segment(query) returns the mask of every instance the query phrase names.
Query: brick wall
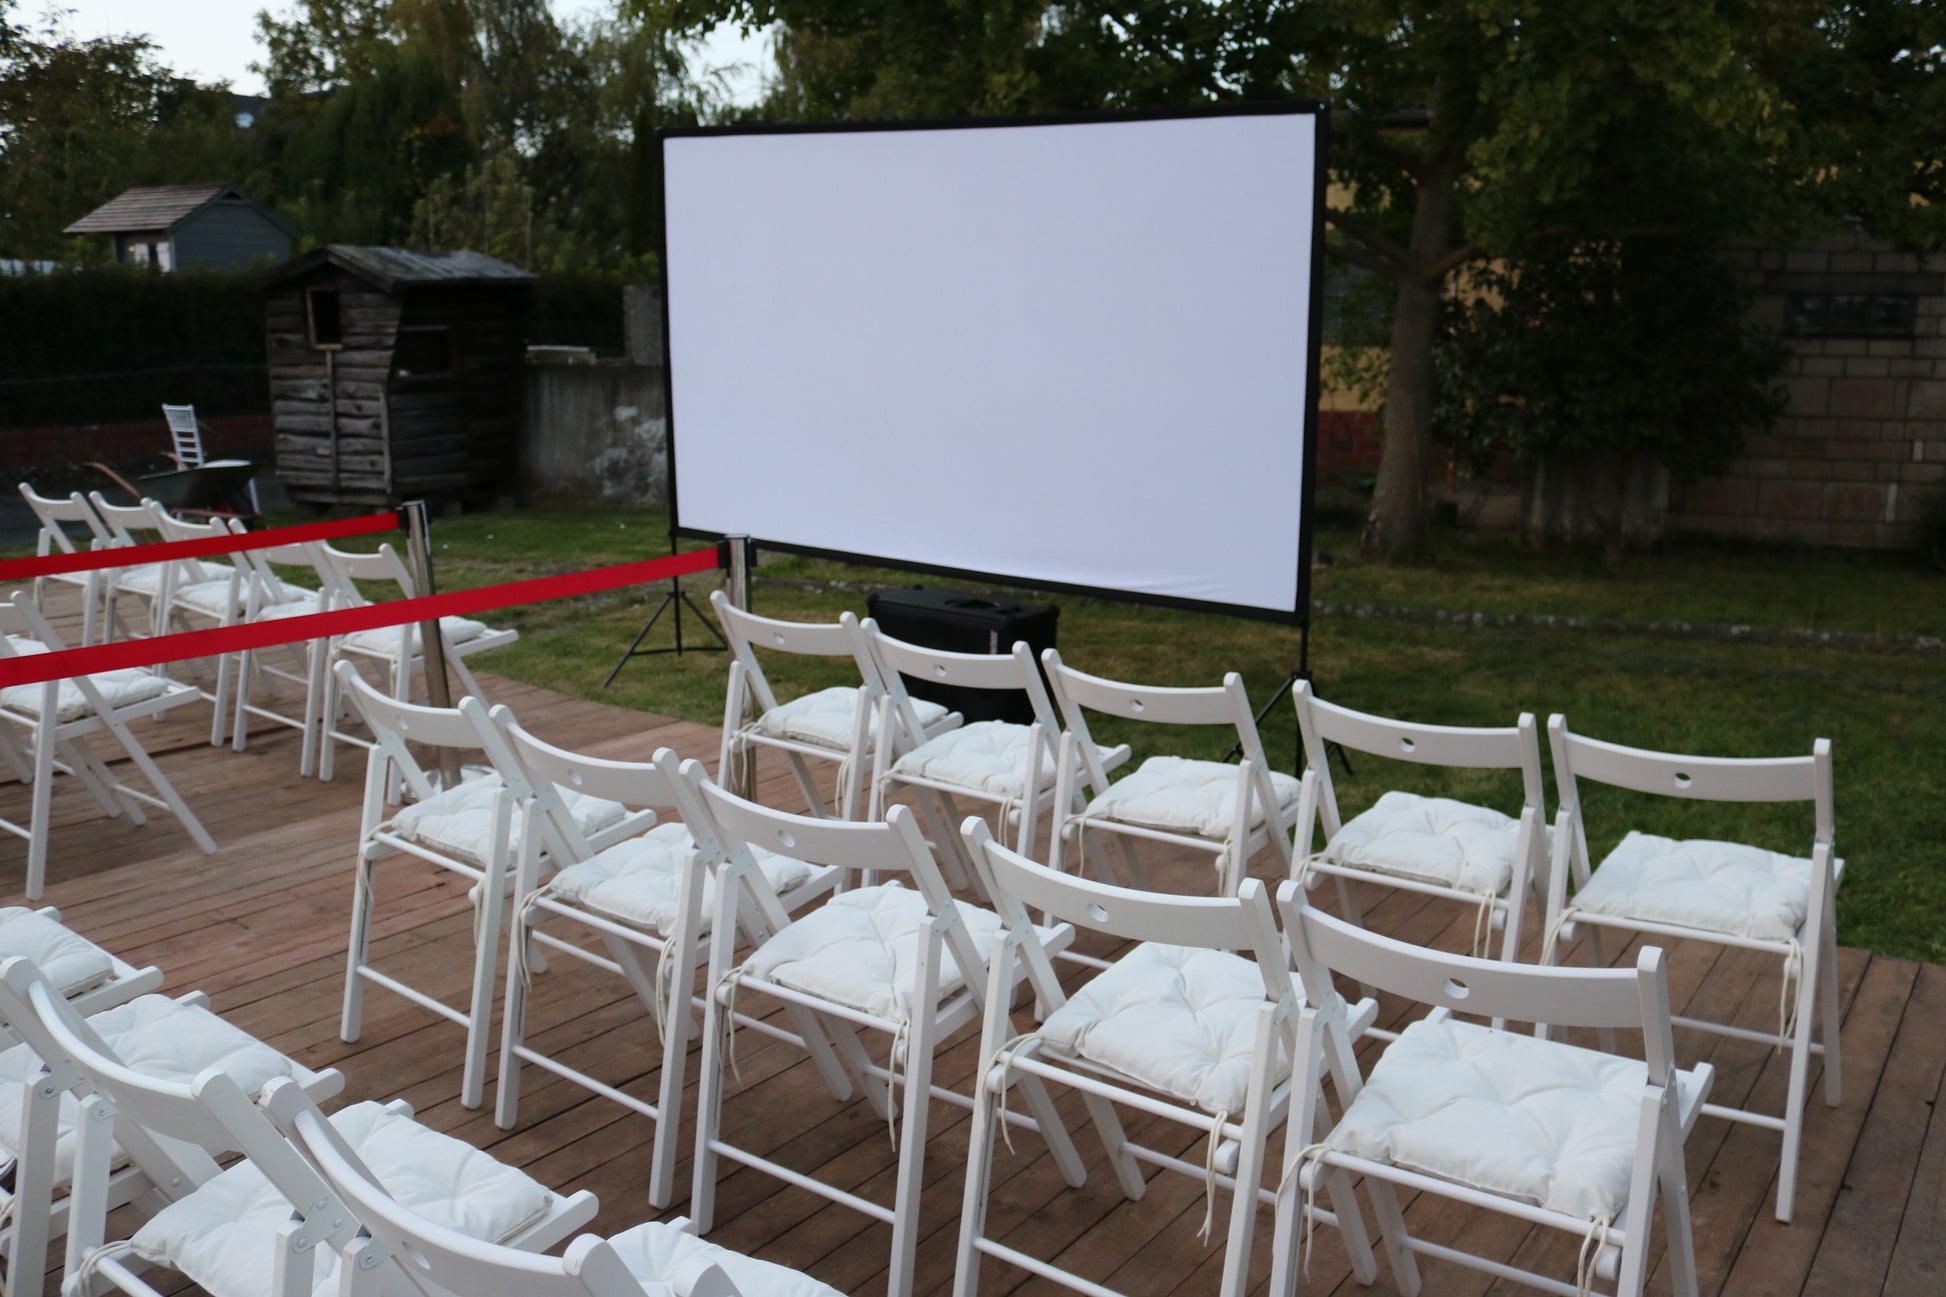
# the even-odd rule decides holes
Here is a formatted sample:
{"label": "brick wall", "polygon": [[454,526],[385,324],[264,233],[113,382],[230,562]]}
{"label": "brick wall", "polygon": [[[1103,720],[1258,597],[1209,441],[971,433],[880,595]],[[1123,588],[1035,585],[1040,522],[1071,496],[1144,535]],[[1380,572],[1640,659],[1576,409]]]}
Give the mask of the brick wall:
{"label": "brick wall", "polygon": [[1742,456],[1725,475],[1674,489],[1668,523],[1674,529],[1766,538],[1881,547],[1907,547],[1916,541],[1917,522],[1933,494],[1946,489],[1946,257],[1925,262],[1891,251],[1849,228],[1803,248],[1782,251],[1746,244],[1728,252],[1759,290],[1752,313],[1767,327],[1784,330],[1789,298],[1798,294],[1890,295],[1915,299],[1911,338],[1809,336],[1789,338],[1792,356],[1785,382],[1790,405],[1771,433],[1750,439]]}
{"label": "brick wall", "polygon": [[1327,480],[1375,474],[1379,464],[1383,437],[1374,411],[1324,409],[1319,411],[1317,473],[1321,479]]}
{"label": "brick wall", "polygon": [[[95,461],[119,461],[168,455],[172,446],[166,424],[159,419],[152,421],[51,428],[0,428],[0,468],[9,473],[38,466]],[[204,447],[207,458],[251,458],[268,462],[273,446],[272,423],[268,414],[204,418]]]}

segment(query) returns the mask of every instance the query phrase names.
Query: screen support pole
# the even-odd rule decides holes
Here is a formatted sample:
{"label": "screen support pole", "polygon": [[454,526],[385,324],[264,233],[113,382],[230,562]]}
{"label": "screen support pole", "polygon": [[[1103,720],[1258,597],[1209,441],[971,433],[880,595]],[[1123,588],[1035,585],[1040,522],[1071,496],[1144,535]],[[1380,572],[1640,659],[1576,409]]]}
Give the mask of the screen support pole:
{"label": "screen support pole", "polygon": [[[1256,714],[1255,721],[1261,733],[1264,720],[1281,701],[1290,694],[1299,680],[1311,681],[1312,676],[1308,661],[1309,637],[1308,619],[1300,629],[1300,659],[1297,668],[1289,673],[1284,681],[1270,699]],[[1327,745],[1327,754],[1335,753],[1344,766],[1347,777],[1353,773],[1348,754],[1341,745],[1334,742]],[[1301,731],[1294,737],[1294,753],[1293,770],[1301,767],[1303,760]],[[1225,760],[1239,759],[1242,754],[1240,743],[1232,748]]]}
{"label": "screen support pole", "polygon": [[[750,611],[752,587],[751,575],[755,554],[755,546],[747,535],[727,537],[729,561],[728,566],[727,598],[731,605],[743,611]],[[730,790],[743,797],[754,799],[756,776],[754,749],[747,744],[738,752],[732,769],[720,772]],[[751,703],[746,692],[740,715],[734,721],[740,730],[752,717]]]}
{"label": "screen support pole", "polygon": [[[628,648],[604,681],[602,689],[608,689],[626,664],[636,657],[672,653],[680,657],[686,650],[683,637],[683,612],[685,605],[717,643],[686,646],[689,650],[705,652],[724,652],[728,650],[727,642],[720,631],[682,586],[680,576],[670,577],[670,586]],[[674,632],[674,647],[640,648],[641,644],[655,626],[665,611],[671,612]],[[670,553],[676,553],[673,529],[670,538]]]}

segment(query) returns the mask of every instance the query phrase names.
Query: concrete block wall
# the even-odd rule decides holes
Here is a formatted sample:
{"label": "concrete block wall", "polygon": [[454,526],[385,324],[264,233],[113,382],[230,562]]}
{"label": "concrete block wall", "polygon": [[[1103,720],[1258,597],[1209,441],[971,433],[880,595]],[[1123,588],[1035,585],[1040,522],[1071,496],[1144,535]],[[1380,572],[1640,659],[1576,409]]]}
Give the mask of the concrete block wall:
{"label": "concrete block wall", "polygon": [[1723,476],[1674,488],[1668,521],[1672,529],[1749,537],[1877,547],[1906,547],[1916,542],[1918,522],[1935,492],[1946,491],[1946,257],[1923,261],[1877,244],[1851,226],[1799,248],[1784,251],[1749,242],[1726,253],[1749,277],[1759,293],[1752,314],[1763,325],[1782,331],[1788,295],[1804,293],[1913,295],[1917,300],[1913,338],[1790,337],[1791,361],[1784,380],[1790,405],[1771,433],[1750,438],[1741,456]]}

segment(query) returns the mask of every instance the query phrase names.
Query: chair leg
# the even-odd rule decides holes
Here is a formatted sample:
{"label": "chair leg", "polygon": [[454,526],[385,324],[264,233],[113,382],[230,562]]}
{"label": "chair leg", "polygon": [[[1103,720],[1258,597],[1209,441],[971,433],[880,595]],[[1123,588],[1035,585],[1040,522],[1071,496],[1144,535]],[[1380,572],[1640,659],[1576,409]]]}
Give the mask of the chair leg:
{"label": "chair leg", "polygon": [[[1796,1018],[1788,1047],[1791,1055],[1775,1210],[1776,1220],[1788,1224],[1792,1218],[1805,1106],[1808,1095],[1813,1015],[1816,1011],[1818,988],[1813,984],[1819,972],[1816,953],[1806,952],[1796,995]],[[1832,1060],[1826,1058],[1827,1071],[1832,1065]]]}
{"label": "chair leg", "polygon": [[361,854],[355,873],[354,893],[349,942],[345,993],[341,1021],[341,1040],[354,1044],[360,1037],[364,986],[363,971],[369,959],[370,931],[373,911],[376,862]]}
{"label": "chair leg", "polygon": [[[25,890],[28,900],[38,900],[44,890],[48,840],[51,824],[51,797],[54,774],[54,757],[55,737],[52,724],[45,718],[37,730],[34,777],[31,798],[29,850]],[[53,716],[54,689],[51,684],[43,696],[43,717]]]}
{"label": "chair leg", "polygon": [[510,920],[500,1055],[496,1084],[495,1124],[504,1131],[516,1126],[522,1063],[514,1051],[524,1044],[524,1028],[528,990],[520,975],[524,962],[522,948],[531,943],[529,924],[521,917],[520,901],[525,893],[517,893],[513,916]]}
{"label": "chair leg", "polygon": [[994,1091],[987,1079],[991,1063],[983,1046],[981,1064],[974,1081],[975,1093],[954,1278],[953,1297],[976,1297],[981,1256],[977,1243],[984,1235],[986,1210],[992,1164],[997,1102]]}
{"label": "chair leg", "polygon": [[1814,971],[1806,973],[1817,980],[1821,1007],[1822,1042],[1824,1046],[1822,1084],[1826,1105],[1836,1107],[1842,1102],[1841,1031],[1835,935],[1835,921],[1832,901],[1828,892],[1823,929]]}
{"label": "chair leg", "polygon": [[920,1017],[907,1037],[906,1069],[902,1089],[903,1106],[894,1208],[893,1239],[887,1291],[889,1297],[910,1297],[921,1223],[920,1214],[924,1175],[925,1146],[930,1106],[940,960],[945,952],[936,921],[929,922],[921,939],[917,1004]]}
{"label": "chair leg", "polygon": [[713,1145],[719,1140],[730,1014],[729,1006],[724,1004],[720,972],[727,972],[727,958],[720,971],[713,957],[706,1005],[696,1124],[696,1141],[693,1161],[691,1200],[688,1213],[700,1235],[707,1235],[713,1225],[717,1154]]}
{"label": "chair leg", "polygon": [[[42,1276],[46,1273],[51,1230],[54,1167],[53,1154],[58,1132],[58,1113],[65,1093],[43,1086],[48,1074],[44,1067],[26,1088],[23,1103],[24,1136],[15,1173],[15,1195],[11,1204],[10,1245],[7,1254],[8,1274]],[[69,1229],[76,1225],[70,1203]]]}
{"label": "chair leg", "polygon": [[461,1094],[462,1106],[473,1109],[483,1105],[493,1006],[498,985],[497,964],[507,901],[506,863],[511,850],[513,799],[504,790],[494,798],[494,823],[486,867],[478,883],[479,920],[466,1037],[466,1051]]}
{"label": "chair leg", "polygon": [[1699,1283],[1694,1248],[1694,1236],[1680,1128],[1673,1116],[1673,1102],[1659,1127],[1658,1172],[1658,1189],[1663,1209],[1666,1257],[1673,1297],[1698,1297]]}

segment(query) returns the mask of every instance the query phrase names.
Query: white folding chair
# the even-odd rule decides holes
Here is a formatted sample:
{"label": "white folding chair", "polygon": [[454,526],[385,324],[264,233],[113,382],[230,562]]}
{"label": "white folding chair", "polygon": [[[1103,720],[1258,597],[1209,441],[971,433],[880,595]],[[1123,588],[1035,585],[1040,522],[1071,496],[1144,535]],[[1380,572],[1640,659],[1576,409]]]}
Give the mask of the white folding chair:
{"label": "white folding chair", "polygon": [[[483,728],[482,745],[523,805],[525,818],[550,817],[566,846],[557,873],[540,880],[539,832],[523,832],[514,894],[496,1109],[497,1124],[510,1129],[516,1123],[521,1063],[531,1062],[643,1115],[657,1123],[648,1185],[651,1204],[666,1207],[672,1197],[688,1041],[695,1032],[694,970],[708,961],[714,933],[713,872],[724,854],[705,826],[698,836],[694,792],[680,774],[675,751],[660,748],[649,763],[602,760],[549,745],[522,728],[506,708],[497,706],[489,717],[476,699],[466,699],[461,708]],[[650,1104],[526,1042],[531,942],[596,965],[628,979],[653,1023],[660,1055],[657,1100]],[[683,817],[598,851],[587,840],[558,789],[631,807],[673,809]],[[837,882],[840,871],[765,852],[755,858],[786,913],[823,898]],[[602,942],[607,958],[541,928],[553,919],[570,921]],[[744,1024],[763,1030],[769,1025],[746,1019]],[[814,1022],[799,1023],[815,1035]]]}
{"label": "white folding chair", "polygon": [[[103,639],[113,637],[118,626],[126,637],[134,634],[119,615],[119,598],[126,593],[143,602],[149,614],[148,634],[164,634],[170,595],[177,588],[227,579],[229,567],[193,559],[180,559],[165,563],[143,562],[131,567],[106,570],[101,574],[104,605]],[[98,490],[88,494],[91,505],[108,530],[111,547],[137,547],[166,540],[157,517],[167,515],[155,501],[143,500],[132,506],[113,505]]]}
{"label": "white folding chair", "polygon": [[[881,819],[888,798],[903,786],[942,799],[943,821],[922,795],[920,806],[939,851],[957,853],[958,843],[950,827],[960,820],[955,795],[996,803],[1002,836],[1012,824],[1015,849],[1032,857],[1042,810],[1053,793],[1059,759],[1060,722],[1027,644],[1017,641],[1006,654],[971,654],[921,646],[890,637],[868,619],[861,627],[883,683],[868,818]],[[1030,724],[981,720],[929,737],[904,680],[907,676],[950,687],[1024,693],[1034,718]],[[1114,770],[1129,758],[1127,745],[1098,751],[1098,763],[1103,770]]]}
{"label": "white folding chair", "polygon": [[[64,499],[41,496],[24,482],[17,488],[41,524],[35,545],[38,557],[78,553],[76,541],[107,543],[110,538],[110,532],[78,490]],[[50,580],[77,587],[84,595],[82,644],[92,644],[97,641],[101,575],[97,570],[35,578],[34,590],[35,602],[45,610],[45,585]],[[85,534],[69,535],[69,526],[78,526]]]}
{"label": "white folding chair", "polygon": [[215,1016],[200,993],[174,999],[147,994],[83,1018],[59,983],[24,956],[0,962],[0,1015],[21,1041],[0,1055],[0,1149],[13,1164],[12,1193],[5,1202],[11,1229],[7,1253],[11,1275],[44,1274],[50,1236],[66,1233],[70,1276],[85,1254],[99,1243],[107,1211],[133,1201],[149,1209],[179,1198],[216,1174],[215,1157],[241,1147],[224,1136],[117,1128],[104,1111],[103,1077],[109,1070],[133,1084],[182,1086],[204,1072],[223,1072],[232,1088],[254,1092],[274,1077],[286,1077],[321,1098],[340,1091],[344,1078],[334,1070],[314,1072]]}
{"label": "white folding chair", "polygon": [[[0,689],[0,723],[15,751],[31,762],[30,820],[26,827],[0,818],[0,828],[29,842],[25,889],[28,899],[38,899],[45,884],[54,774],[74,775],[110,817],[126,813],[134,824],[146,823],[142,805],[170,811],[203,851],[213,854],[216,844],[131,731],[129,721],[160,714],[201,697],[195,689],[142,668],[132,668]],[[62,651],[66,646],[23,590],[0,606],[0,659]],[[104,732],[113,737],[155,790],[153,795],[134,789],[117,777],[92,749],[88,738]]]}
{"label": "white folding chair", "polygon": [[[885,822],[855,822],[793,815],[748,802],[710,782],[697,761],[683,765],[729,857],[717,874],[715,933],[730,931],[743,904],[758,904],[768,917],[780,911],[749,848],[760,847],[860,874],[862,883],[776,928],[738,963],[727,939],[714,942],[709,974],[691,1210],[702,1234],[711,1228],[719,1157],[748,1166],[892,1226],[888,1293],[903,1297],[912,1289],[930,1098],[971,1106],[972,1099],[931,1083],[935,1053],[952,1034],[979,1018],[989,987],[983,953],[1002,926],[997,914],[953,899],[908,807],[894,806]],[[754,991],[815,1013],[877,1112],[894,1128],[899,1161],[891,1206],[821,1181],[727,1139],[721,1117],[732,1015],[738,1001]],[[1068,1183],[1082,1184],[1083,1166],[1038,1077],[1024,1076],[1018,1081],[1034,1120],[1018,1119],[1042,1130]],[[873,1063],[856,1031],[861,1026],[891,1038],[888,1067]],[[1071,926],[1037,930],[1043,948],[1060,949],[1073,938]],[[882,873],[899,881],[875,882]]]}
{"label": "white folding chair", "polygon": [[[230,723],[232,747],[239,752],[246,750],[250,717],[301,731],[300,775],[316,773],[329,654],[327,645],[313,639],[281,646],[290,665],[279,665],[274,659],[276,651],[246,650],[239,655],[235,707]],[[253,575],[250,603],[244,619],[249,622],[280,620],[331,611],[339,596],[318,543],[283,545],[247,552]],[[252,702],[259,680],[277,697],[293,688],[302,699],[300,713]],[[317,589],[283,580],[275,566],[307,568],[317,577]]]}
{"label": "white folding chair", "polygon": [[171,437],[173,457],[182,468],[198,468],[204,466],[204,454],[200,430],[193,405],[171,405],[164,402],[162,409]]}
{"label": "white folding chair", "polygon": [[[805,758],[838,762],[836,812],[839,819],[856,819],[860,789],[872,764],[875,713],[885,689],[854,614],[845,611],[836,623],[802,623],[762,617],[734,607],[720,590],[710,597],[732,652],[719,767],[725,780],[732,780],[742,757],[764,747],[783,752],[813,815],[827,819],[834,813],[815,784]],[[863,680],[859,685],[830,686],[780,704],[756,654],[759,647],[767,652],[853,660]],[[960,725],[960,716],[934,703],[914,700],[911,709],[916,723],[929,739]]]}
{"label": "white folding chair", "polygon": [[[1251,857],[1267,845],[1277,854],[1280,878],[1292,866],[1290,826],[1298,798],[1299,780],[1270,768],[1240,675],[1229,672],[1219,687],[1166,688],[1117,682],[1067,668],[1055,649],[1043,652],[1049,687],[1066,723],[1054,803],[1057,817],[1049,864],[1062,870],[1068,842],[1082,848],[1085,833],[1095,830],[1214,852],[1218,894],[1235,894]],[[1235,731],[1243,759],[1237,764],[1167,755],[1148,757],[1133,773],[1111,781],[1087,726],[1087,710],[1158,724],[1227,726]],[[1083,783],[1100,790],[1078,811],[1073,809]]]}
{"label": "white folding chair", "polygon": [[[1220,1293],[1240,1297],[1248,1286],[1252,1241],[1261,1205],[1277,1199],[1262,1183],[1267,1144],[1291,1114],[1295,1023],[1302,1004],[1263,884],[1246,878],[1235,897],[1199,898],[1136,891],[1055,872],[995,843],[985,824],[975,817],[964,824],[965,841],[988,879],[1008,929],[993,940],[955,1278],[955,1297],[977,1293],[981,1255],[992,1255],[1082,1292],[1100,1295],[1115,1290],[985,1235],[996,1117],[1015,1078],[1034,1077],[1080,1091],[1127,1199],[1140,1200],[1146,1190],[1140,1162],[1204,1179],[1209,1202],[1203,1233],[1212,1230],[1218,1185],[1232,1192]],[[1137,944],[1069,998],[1027,914],[1030,908],[1050,918]],[[1205,1131],[1209,1152],[1203,1166],[1127,1139],[1115,1105]],[[1330,1181],[1335,1210],[1321,1217],[1343,1229],[1358,1277],[1369,1284],[1377,1269],[1347,1176]],[[1024,970],[1047,1013],[1037,1029],[1017,1035],[1007,1008],[1014,980]],[[1367,1023],[1377,1007],[1367,1001],[1360,1014]],[[1349,1035],[1337,1043],[1348,1060]],[[1310,1142],[1309,1127],[1291,1136]]]}
{"label": "white folding chair", "polygon": [[[401,702],[413,699],[412,679],[424,671],[424,649],[419,622],[358,632],[333,639],[329,650],[334,662],[365,663],[378,669],[383,688]],[[370,603],[360,586],[361,582],[389,588],[404,598],[413,598],[417,591],[406,565],[388,543],[369,554],[352,553],[322,543],[317,549],[332,574],[333,608],[349,608]],[[464,661],[467,657],[518,641],[519,633],[513,628],[496,629],[471,619],[445,616],[438,620],[446,663],[459,678],[462,693],[483,696],[483,691]],[[345,742],[369,749],[370,741],[338,729],[342,701],[332,672],[326,676],[318,771],[320,779],[331,780],[334,772],[335,744]]]}
{"label": "white folding chair", "polygon": [[[1425,725],[1363,713],[1316,699],[1308,681],[1299,680],[1292,691],[1307,759],[1296,820],[1297,875],[1310,886],[1317,874],[1336,878],[1341,918],[1363,923],[1354,881],[1458,901],[1475,909],[1471,955],[1480,956],[1490,948],[1492,929],[1502,929],[1501,959],[1516,959],[1530,890],[1545,883],[1547,858],[1542,756],[1535,717],[1522,712],[1513,727],[1491,728]],[[1347,821],[1341,813],[1326,746],[1333,745],[1382,758],[1447,768],[1520,770],[1524,799],[1517,817],[1471,803],[1399,790],[1387,790],[1366,810]],[[1311,850],[1320,821],[1325,840],[1321,850]]]}
{"label": "white folding chair", "polygon": [[[203,565],[208,569],[222,571],[222,576],[188,585],[172,580],[165,583],[156,624],[166,630],[194,626],[194,617],[224,628],[246,621],[256,597],[254,570],[245,556],[232,553],[225,564],[220,558]],[[152,511],[159,536],[166,542],[214,538],[230,538],[245,531],[239,520],[215,518],[193,523],[173,517],[159,505],[153,505]],[[235,655],[218,655],[214,690],[199,690],[212,704],[211,745],[222,746],[230,710]]]}
{"label": "white folding chair", "polygon": [[[1779,1132],[1782,1137],[1775,1214],[1782,1223],[1791,1219],[1811,1058],[1822,1054],[1824,1101],[1835,1107],[1842,1099],[1835,927],[1835,893],[1845,869],[1835,850],[1830,741],[1817,739],[1809,756],[1750,759],[1696,757],[1626,747],[1572,734],[1560,714],[1548,720],[1560,805],[1555,830],[1544,962],[1552,962],[1559,942],[1584,933],[1589,960],[1605,965],[1600,935],[1606,927],[1665,940],[1695,940],[1768,954],[1780,961],[1779,1027],[1775,1033],[1678,1016],[1678,1025],[1789,1050],[1791,1072],[1782,1116],[1726,1105],[1707,1106],[1709,1114]],[[1733,842],[1668,838],[1631,829],[1592,872],[1580,787],[1583,780],[1666,797],[1731,803],[1808,802],[1814,807],[1814,834],[1808,859]],[[1822,1042],[1811,1038],[1815,1015],[1822,1015]],[[1570,869],[1577,887],[1571,900],[1565,893]]]}
{"label": "white folding chair", "polygon": [[[1299,1016],[1295,1093],[1305,1112],[1292,1118],[1279,1199],[1270,1294],[1289,1297],[1302,1267],[1299,1207],[1320,1177],[1342,1171],[1364,1177],[1397,1286],[1410,1297],[1421,1289],[1416,1256],[1429,1256],[1562,1294],[1587,1294],[1596,1275],[1614,1280],[1616,1294],[1640,1295],[1653,1257],[1649,1244],[1654,1206],[1663,1206],[1668,1268],[1677,1297],[1695,1297],[1697,1280],[1682,1149],[1714,1078],[1709,1066],[1679,1072],[1674,1063],[1666,972],[1661,950],[1644,947],[1633,970],[1573,970],[1516,965],[1426,950],[1371,933],[1310,907],[1296,881],[1279,887],[1278,901],[1293,959],[1311,1004]],[[1582,1237],[1581,1260],[1574,1284],[1408,1234],[1395,1187],[1447,1198]],[[1344,1010],[1332,984],[1333,973],[1392,992],[1434,1010],[1391,1042],[1365,1076],[1350,1059],[1334,1083],[1344,1112],[1328,1134],[1307,1147],[1296,1142],[1322,1107],[1320,1085],[1325,1065],[1345,1058],[1327,1045]],[[1646,1062],[1462,1020],[1460,1014],[1567,1027],[1640,1030]]]}
{"label": "white folding chair", "polygon": [[[363,681],[348,662],[336,666],[345,694],[375,736],[365,780],[340,1037],[354,1043],[361,1032],[365,984],[379,985],[464,1028],[466,1037],[461,1099],[465,1107],[482,1104],[498,958],[516,851],[525,830],[539,833],[536,845],[551,861],[570,857],[547,817],[516,823],[517,795],[492,773],[442,789],[407,745],[474,753],[482,747],[481,725],[459,709],[426,707],[385,697]],[[475,956],[469,1004],[464,1011],[372,965],[371,945],[378,865],[396,856],[408,856],[458,874],[473,883]],[[606,846],[647,824],[620,805],[563,791],[588,841]],[[409,803],[388,817],[387,801],[394,770],[404,785]]]}
{"label": "white folding chair", "polygon": [[696,1239],[685,1220],[642,1223],[608,1239],[588,1233],[573,1240],[561,1257],[541,1256],[470,1237],[428,1218],[428,1214],[399,1200],[370,1165],[299,1090],[285,1086],[269,1090],[264,1108],[366,1229],[347,1251],[345,1265],[355,1267],[374,1254],[400,1266],[420,1290],[477,1297],[656,1297],[837,1297],[837,1291],[797,1272]]}

